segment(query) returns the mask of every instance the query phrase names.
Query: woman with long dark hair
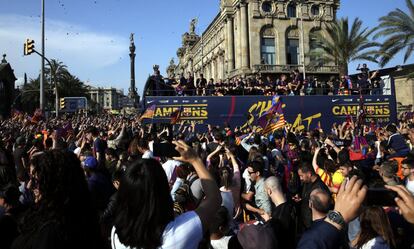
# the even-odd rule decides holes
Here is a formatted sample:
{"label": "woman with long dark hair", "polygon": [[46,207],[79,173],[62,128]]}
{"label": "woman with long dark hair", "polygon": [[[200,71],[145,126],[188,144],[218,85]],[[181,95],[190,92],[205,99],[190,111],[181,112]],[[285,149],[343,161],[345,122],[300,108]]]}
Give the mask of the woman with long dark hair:
{"label": "woman with long dark hair", "polygon": [[205,198],[195,211],[191,211],[174,218],[173,204],[166,175],[158,161],[151,159],[144,159],[134,162],[127,170],[120,184],[118,194],[116,215],[111,237],[113,249],[132,248],[146,249],[165,248],[197,248],[200,241],[208,228],[208,223],[214,216],[221,203],[221,197],[217,186],[213,178],[206,169],[203,163],[192,148],[191,148],[182,141],[173,142],[181,156],[173,159],[192,164],[201,180],[201,183],[205,194]]}
{"label": "woman with long dark hair", "polygon": [[353,243],[353,247],[360,249],[386,249],[395,248],[395,243],[390,223],[386,214],[382,207],[372,206],[366,208],[360,216],[360,225],[361,229],[359,233]]}
{"label": "woman with long dark hair", "polygon": [[99,229],[96,212],[94,212],[91,206],[89,193],[84,173],[80,163],[75,154],[57,150],[52,150],[34,155],[30,163],[30,180],[27,187],[32,190],[34,197],[34,203],[28,212],[23,218],[23,221],[20,227],[20,234],[13,243],[12,248],[49,249],[61,248],[65,249],[80,248],[102,248],[100,241]]}

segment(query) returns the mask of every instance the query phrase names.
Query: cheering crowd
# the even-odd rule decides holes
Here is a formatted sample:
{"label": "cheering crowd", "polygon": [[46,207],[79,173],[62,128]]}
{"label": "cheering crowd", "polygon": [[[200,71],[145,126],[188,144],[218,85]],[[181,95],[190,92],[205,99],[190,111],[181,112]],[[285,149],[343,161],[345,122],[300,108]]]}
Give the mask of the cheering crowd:
{"label": "cheering crowd", "polygon": [[351,120],[329,127],[306,131],[293,130],[289,125],[268,135],[262,135],[259,129],[234,127],[224,124],[220,127],[208,126],[207,131],[196,125],[143,124],[135,117],[104,115],[87,117],[83,115],[64,116],[59,119],[29,118],[23,114],[0,122],[0,248],[146,248],[212,248],[216,249],[235,248],[330,248],[414,248],[414,120],[412,115],[384,127],[358,125]]}
{"label": "cheering crowd", "polygon": [[[365,63],[363,66],[356,68],[362,72],[354,79],[348,76],[342,76],[338,78],[334,76],[330,77],[327,81],[321,80],[313,76],[309,76],[304,79],[302,74],[297,69],[292,71],[290,75],[283,74],[277,79],[268,76],[264,78],[260,77],[252,78],[239,78],[224,80],[206,79],[202,73],[196,80],[190,72],[186,77],[183,73],[178,79],[169,79],[167,84],[171,86],[176,95],[181,96],[214,96],[237,95],[260,95],[273,96],[277,93],[279,96],[312,95],[348,95],[359,94],[360,90],[365,95],[382,95],[384,86],[384,82],[381,77],[380,72],[376,71],[371,73]],[[155,95],[165,95],[162,91]]]}

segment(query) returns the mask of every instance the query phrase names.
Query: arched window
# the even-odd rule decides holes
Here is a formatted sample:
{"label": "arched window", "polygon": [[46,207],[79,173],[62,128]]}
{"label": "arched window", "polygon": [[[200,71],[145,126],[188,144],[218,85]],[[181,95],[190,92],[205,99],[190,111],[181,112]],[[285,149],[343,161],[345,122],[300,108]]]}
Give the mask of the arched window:
{"label": "arched window", "polygon": [[296,18],[297,16],[297,9],[296,4],[292,3],[290,3],[287,8],[287,16],[290,18]]}
{"label": "arched window", "polygon": [[299,36],[299,30],[296,28],[289,28],[287,32],[287,37],[286,42],[287,42],[286,46],[287,50],[286,58],[287,60],[287,64],[294,65],[298,65],[300,61]]}
{"label": "arched window", "polygon": [[275,65],[276,63],[276,53],[275,38],[275,34],[274,30],[272,26],[267,26],[262,29],[261,36],[261,59],[262,64]]}
{"label": "arched window", "polygon": [[313,5],[311,8],[311,12],[312,16],[319,16],[320,14],[320,6],[318,5]]}

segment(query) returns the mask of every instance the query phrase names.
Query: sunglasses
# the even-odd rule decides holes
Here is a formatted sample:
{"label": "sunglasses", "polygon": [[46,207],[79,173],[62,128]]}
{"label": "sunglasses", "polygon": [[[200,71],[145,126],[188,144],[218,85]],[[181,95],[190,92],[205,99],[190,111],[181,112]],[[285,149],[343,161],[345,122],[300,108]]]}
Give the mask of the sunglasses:
{"label": "sunglasses", "polygon": [[248,172],[250,175],[256,173],[255,171],[248,171]]}

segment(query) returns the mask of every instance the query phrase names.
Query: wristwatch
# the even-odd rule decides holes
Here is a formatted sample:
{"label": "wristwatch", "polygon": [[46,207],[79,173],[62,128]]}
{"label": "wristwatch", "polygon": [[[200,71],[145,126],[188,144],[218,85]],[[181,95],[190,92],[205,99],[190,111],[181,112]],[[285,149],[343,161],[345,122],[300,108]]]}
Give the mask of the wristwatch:
{"label": "wristwatch", "polygon": [[341,226],[342,227],[344,227],[346,223],[341,213],[337,211],[333,210],[331,211],[329,211],[327,217],[329,220]]}

